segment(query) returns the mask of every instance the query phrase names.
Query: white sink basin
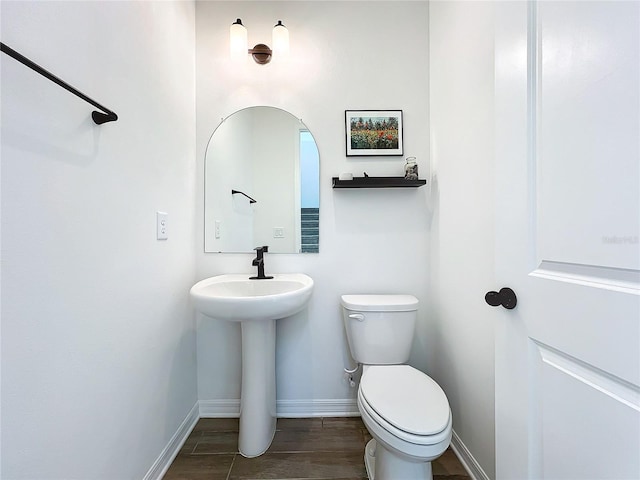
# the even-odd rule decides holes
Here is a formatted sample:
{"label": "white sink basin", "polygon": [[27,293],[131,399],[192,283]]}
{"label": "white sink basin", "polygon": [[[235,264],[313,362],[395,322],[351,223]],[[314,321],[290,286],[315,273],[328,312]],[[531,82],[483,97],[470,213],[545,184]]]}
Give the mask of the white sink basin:
{"label": "white sink basin", "polygon": [[255,280],[249,280],[250,274],[227,274],[208,278],[196,283],[191,289],[190,293],[193,300],[195,309],[204,314],[213,318],[234,321],[257,320],[274,320],[292,315],[302,310],[306,305],[311,295],[313,287],[313,280],[305,274],[275,274],[273,279]]}
{"label": "white sink basin", "polygon": [[275,274],[273,279],[249,280],[250,274],[228,274],[208,278],[195,284],[190,292],[196,310],[210,317],[240,323],[242,336],[242,376],[238,446],[239,452],[246,457],[259,456],[268,449],[274,437],[276,426],[276,379],[275,372],[276,320],[295,314],[305,308],[312,293],[314,280],[303,274]]}

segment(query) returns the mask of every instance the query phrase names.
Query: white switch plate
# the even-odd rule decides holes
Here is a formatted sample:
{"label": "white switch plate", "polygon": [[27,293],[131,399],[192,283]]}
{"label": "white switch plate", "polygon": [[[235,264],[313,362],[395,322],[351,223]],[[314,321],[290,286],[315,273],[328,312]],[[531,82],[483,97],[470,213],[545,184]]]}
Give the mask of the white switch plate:
{"label": "white switch plate", "polygon": [[215,220],[214,225],[214,230],[215,238],[218,239],[221,237],[221,221],[219,220]]}
{"label": "white switch plate", "polygon": [[282,227],[274,227],[273,232],[273,238],[284,238],[284,228]]}
{"label": "white switch plate", "polygon": [[157,240],[164,240],[168,239],[168,213],[158,211],[156,216],[157,224]]}

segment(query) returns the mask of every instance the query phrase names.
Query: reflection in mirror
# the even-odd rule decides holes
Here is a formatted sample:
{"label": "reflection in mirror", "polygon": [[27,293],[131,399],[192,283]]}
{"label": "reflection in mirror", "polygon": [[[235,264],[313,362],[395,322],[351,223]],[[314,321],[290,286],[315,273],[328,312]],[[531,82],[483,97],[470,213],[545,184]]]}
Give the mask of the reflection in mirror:
{"label": "reflection in mirror", "polygon": [[272,107],[249,107],[233,114],[222,121],[210,138],[205,157],[205,252],[252,252],[256,246],[269,245],[269,253],[317,253],[319,248],[319,153],[312,135],[300,120],[286,111]]}

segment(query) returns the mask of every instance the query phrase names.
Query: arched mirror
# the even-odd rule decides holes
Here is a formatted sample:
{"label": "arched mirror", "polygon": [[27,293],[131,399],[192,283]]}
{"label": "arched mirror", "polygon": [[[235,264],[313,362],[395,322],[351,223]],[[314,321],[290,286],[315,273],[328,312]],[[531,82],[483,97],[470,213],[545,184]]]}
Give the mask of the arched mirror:
{"label": "arched mirror", "polygon": [[257,106],[241,110],[224,119],[211,136],[205,153],[205,252],[252,252],[256,246],[269,245],[269,253],[317,253],[319,248],[319,154],[314,138],[302,121],[286,111],[273,107]]}

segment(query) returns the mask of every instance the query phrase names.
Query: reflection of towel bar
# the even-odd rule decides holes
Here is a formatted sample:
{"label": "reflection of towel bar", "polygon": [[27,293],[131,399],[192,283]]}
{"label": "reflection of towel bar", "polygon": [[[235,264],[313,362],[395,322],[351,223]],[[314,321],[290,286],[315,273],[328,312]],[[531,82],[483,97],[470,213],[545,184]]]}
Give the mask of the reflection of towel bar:
{"label": "reflection of towel bar", "polygon": [[243,192],[232,189],[231,193],[234,194],[241,194],[248,198],[251,204],[252,203],[257,203],[257,201],[249,196]]}

